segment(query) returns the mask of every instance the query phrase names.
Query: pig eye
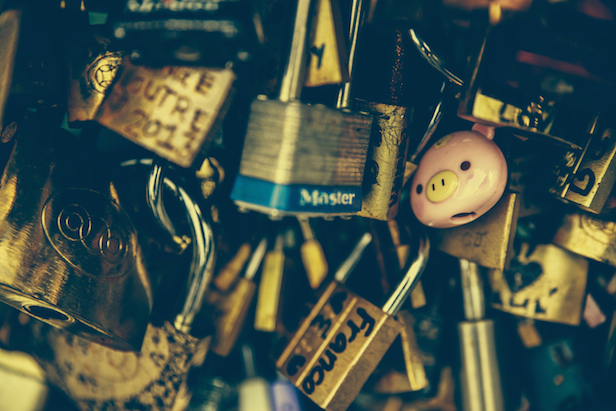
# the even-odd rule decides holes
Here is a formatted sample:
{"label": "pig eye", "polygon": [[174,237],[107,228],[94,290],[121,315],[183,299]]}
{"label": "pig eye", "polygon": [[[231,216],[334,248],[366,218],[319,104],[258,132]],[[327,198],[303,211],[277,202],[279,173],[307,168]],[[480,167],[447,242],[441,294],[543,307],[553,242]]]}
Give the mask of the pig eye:
{"label": "pig eye", "polygon": [[462,170],[467,170],[469,169],[471,165],[470,162],[466,161],[462,162],[460,167],[461,167]]}
{"label": "pig eye", "polygon": [[419,184],[416,188],[416,190],[417,194],[421,194],[423,188],[421,184]]}

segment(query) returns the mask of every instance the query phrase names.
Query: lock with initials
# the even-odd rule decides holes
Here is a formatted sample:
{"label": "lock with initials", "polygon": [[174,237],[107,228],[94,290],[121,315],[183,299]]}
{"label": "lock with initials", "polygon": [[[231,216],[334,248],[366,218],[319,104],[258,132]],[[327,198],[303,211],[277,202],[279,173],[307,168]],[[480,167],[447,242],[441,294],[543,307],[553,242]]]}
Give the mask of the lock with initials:
{"label": "lock with initials", "polygon": [[424,237],[419,240],[419,248],[417,256],[409,265],[405,275],[382,309],[376,306],[349,290],[338,281],[332,282],[321,296],[309,315],[303,322],[277,361],[276,365],[280,372],[321,408],[334,411],[346,410],[401,331],[403,326],[394,317],[416,283],[425,266],[429,252],[429,241]]}

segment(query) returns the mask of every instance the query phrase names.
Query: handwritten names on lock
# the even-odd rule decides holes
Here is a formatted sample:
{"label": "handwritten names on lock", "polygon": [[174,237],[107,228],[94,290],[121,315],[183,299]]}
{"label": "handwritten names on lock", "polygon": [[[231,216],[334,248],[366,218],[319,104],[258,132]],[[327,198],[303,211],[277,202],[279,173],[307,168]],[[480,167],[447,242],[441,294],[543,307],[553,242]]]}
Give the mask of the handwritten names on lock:
{"label": "handwritten names on lock", "polygon": [[[291,342],[277,363],[278,368],[293,383],[316,402],[322,405],[339,387],[338,383],[347,377],[368,345],[373,346],[373,341],[383,335],[383,328],[389,329],[384,338],[390,342],[381,346],[382,356],[400,330],[400,325],[378,308],[339,285],[330,295],[326,303],[321,305],[317,304],[318,313],[307,318],[298,332],[299,337]],[[374,351],[376,363],[380,360],[378,347]],[[383,325],[389,320],[396,325],[387,327]]]}
{"label": "handwritten names on lock", "polygon": [[199,152],[213,137],[213,130],[222,111],[226,109],[232,86],[236,77],[231,69],[215,70],[196,67],[165,67],[157,69],[132,65],[127,57],[123,62],[120,77],[115,83],[110,94],[104,101],[96,115],[98,122],[158,155],[184,167],[189,167]]}
{"label": "handwritten names on lock", "polygon": [[135,231],[127,215],[114,203],[105,196],[95,191],[86,189],[67,189],[52,196],[44,206],[41,217],[44,230],[48,240],[57,253],[80,274],[85,274],[98,279],[109,279],[123,276],[133,268],[136,236]]}

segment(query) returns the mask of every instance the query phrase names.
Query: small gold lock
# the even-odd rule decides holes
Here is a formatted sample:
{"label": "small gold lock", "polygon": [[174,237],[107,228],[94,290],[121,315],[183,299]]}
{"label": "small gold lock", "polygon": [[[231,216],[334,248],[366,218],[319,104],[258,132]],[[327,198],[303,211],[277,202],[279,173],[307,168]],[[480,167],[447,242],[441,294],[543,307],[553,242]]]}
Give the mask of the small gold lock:
{"label": "small gold lock", "polygon": [[321,244],[316,240],[308,219],[298,219],[304,237],[304,241],[300,249],[302,260],[311,288],[315,289],[319,288],[323,281],[326,277],[328,272],[328,265]]}
{"label": "small gold lock", "polygon": [[489,275],[490,284],[492,289],[491,303],[493,307],[511,314],[534,319],[573,325],[579,325],[582,317],[582,311],[585,295],[588,270],[588,264],[587,260],[552,244],[540,244],[529,254],[529,247],[528,243],[522,243],[520,252],[512,262],[510,269],[506,271],[498,270],[490,270]]}
{"label": "small gold lock", "polygon": [[548,190],[563,201],[574,204],[587,211],[597,214],[601,212],[612,190],[616,177],[614,166],[616,162],[616,136],[614,136],[614,129],[606,125],[603,117],[596,116],[590,125],[588,130],[589,140],[581,153],[568,149],[560,160],[562,164],[557,164],[554,173],[556,177],[554,184]]}
{"label": "small gold lock", "polygon": [[431,232],[432,239],[436,247],[446,253],[459,258],[464,258],[485,267],[503,270],[507,268],[513,252],[513,244],[517,223],[520,195],[516,193],[505,193],[496,205],[487,213],[471,223],[461,226],[445,229],[436,229]]}
{"label": "small gold lock", "polygon": [[250,257],[244,276],[238,279],[234,286],[228,293],[222,290],[218,290],[211,288],[206,295],[206,302],[210,306],[213,313],[213,323],[216,330],[211,343],[211,350],[222,357],[227,357],[235,345],[238,337],[243,328],[247,313],[251,305],[253,297],[257,287],[253,280],[258,270],[266,250],[267,244],[267,240],[263,238]]}
{"label": "small gold lock", "polygon": [[377,307],[344,287],[341,283],[358,261],[362,251],[371,240],[371,236],[365,234],[349,257],[337,272],[334,280],[326,289],[308,316],[303,322],[275,364],[280,372],[321,408],[333,411],[346,410],[383,357],[402,330],[402,325],[393,317],[412,289],[426,264],[429,251],[429,244],[426,237],[420,240],[419,252],[400,283],[382,309]]}
{"label": "small gold lock", "polygon": [[190,167],[199,153],[208,146],[220,124],[228,107],[232,94],[232,87],[236,77],[231,69],[220,70],[188,67],[165,67],[157,69],[133,65],[127,56],[121,63],[122,69],[109,94],[97,112],[95,119],[101,124],[162,157],[184,167]]}
{"label": "small gold lock", "polygon": [[581,212],[566,214],[563,218],[563,222],[553,237],[552,242],[560,247],[579,255],[604,263],[616,266],[616,223],[599,218],[596,216]]}
{"label": "small gold lock", "polygon": [[268,252],[264,259],[258,295],[257,305],[255,314],[254,329],[265,332],[274,332],[279,319],[280,299],[282,290],[285,260],[284,247],[285,239],[283,233],[278,233],[276,239],[274,249]]}

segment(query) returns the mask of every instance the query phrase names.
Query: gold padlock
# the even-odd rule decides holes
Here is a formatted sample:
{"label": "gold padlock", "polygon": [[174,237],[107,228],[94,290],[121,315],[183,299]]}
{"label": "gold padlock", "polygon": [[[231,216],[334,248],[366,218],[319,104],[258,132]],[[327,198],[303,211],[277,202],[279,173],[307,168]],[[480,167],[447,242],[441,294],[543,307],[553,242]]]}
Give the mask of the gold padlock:
{"label": "gold padlock", "polygon": [[[302,323],[276,363],[278,370],[320,407],[331,411],[346,410],[401,331],[402,326],[394,317],[416,283],[425,266],[429,252],[429,241],[424,237],[419,240],[418,256],[413,260],[400,283],[381,309],[347,289],[337,281],[332,282],[321,296],[309,315]],[[345,266],[357,263],[353,255],[357,252],[357,248],[336,275],[337,279],[344,278],[348,273]],[[359,243],[365,242],[365,237]]]}
{"label": "gold padlock", "polygon": [[503,270],[508,267],[513,253],[513,244],[517,223],[519,204],[519,194],[506,192],[496,205],[487,213],[471,223],[461,226],[444,229],[434,229],[431,233],[431,237],[436,247],[446,253],[459,258],[464,258],[485,267]]}
{"label": "gold padlock", "polygon": [[573,325],[579,325],[582,317],[582,311],[585,295],[588,270],[588,264],[587,260],[552,244],[538,244],[530,255],[528,243],[522,243],[520,252],[512,262],[510,270],[489,270],[489,279],[492,291],[491,304],[494,308],[516,315],[533,319]]}
{"label": "gold padlock", "polygon": [[72,128],[86,121],[93,120],[104,99],[109,92],[124,57],[124,52],[120,50],[114,50],[111,46],[111,40],[103,36],[102,31],[92,30],[84,33],[71,43],[68,50],[69,90],[67,121]]}
{"label": "gold padlock", "polygon": [[114,185],[100,171],[85,167],[84,159],[71,157],[68,148],[78,143],[70,134],[59,130],[50,136],[38,129],[36,116],[28,112],[22,120],[7,126],[16,140],[0,182],[0,293],[0,300],[40,320],[108,346],[126,350],[138,350],[141,345],[152,306],[152,289],[135,229],[128,215],[123,211]]}
{"label": "gold padlock", "polygon": [[616,223],[612,221],[608,221],[583,212],[569,213],[564,216],[562,223],[553,237],[552,242],[556,245],[574,253],[612,266],[616,266]]}
{"label": "gold padlock", "polygon": [[605,116],[597,115],[590,124],[587,132],[589,139],[582,151],[566,150],[564,155],[560,160],[563,164],[557,164],[553,173],[556,177],[553,185],[549,188],[549,192],[555,195],[560,200],[576,205],[584,210],[597,214],[601,212],[612,190],[616,177],[613,166],[616,162],[616,136],[613,136],[614,128],[607,125]]}
{"label": "gold padlock", "polygon": [[[158,183],[164,185],[183,206],[193,236],[191,240],[193,255],[186,287],[182,294],[184,298],[176,312],[165,313],[165,318],[155,318],[157,325],[149,323],[143,345],[139,352],[123,352],[104,347],[41,324],[33,324],[33,332],[35,337],[33,354],[48,375],[50,382],[62,389],[80,410],[87,411],[115,409],[138,408],[160,411],[168,411],[181,407],[186,395],[186,385],[188,372],[192,366],[202,365],[208,351],[211,337],[199,339],[190,334],[196,315],[200,312],[206,288],[212,275],[214,258],[213,233],[200,208],[179,184],[169,178],[164,178]],[[153,168],[161,167],[160,163],[153,163]],[[153,209],[156,219],[158,211]]]}
{"label": "gold padlock", "polygon": [[274,332],[279,321],[280,301],[283,283],[285,259],[284,249],[285,241],[284,233],[277,233],[274,248],[267,253],[264,259],[257,299],[257,305],[255,313],[254,329],[265,332]]}
{"label": "gold padlock", "polygon": [[165,67],[157,69],[133,65],[126,56],[121,65],[122,69],[109,94],[96,114],[95,119],[101,124],[162,157],[184,167],[190,167],[198,154],[209,145],[225,114],[232,96],[232,87],[236,76],[230,68],[221,70],[186,67]]}
{"label": "gold padlock", "polygon": [[249,261],[243,277],[240,277],[231,290],[227,293],[211,288],[206,295],[206,302],[211,307],[213,319],[213,323],[216,330],[211,343],[211,350],[222,357],[227,357],[234,347],[242,329],[255,292],[257,287],[253,280],[259,268],[267,247],[267,240],[263,238],[252,254]]}
{"label": "gold padlock", "polygon": [[311,288],[318,289],[328,274],[328,265],[321,244],[316,240],[308,219],[298,219],[304,237],[304,241],[300,249],[302,260]]}

